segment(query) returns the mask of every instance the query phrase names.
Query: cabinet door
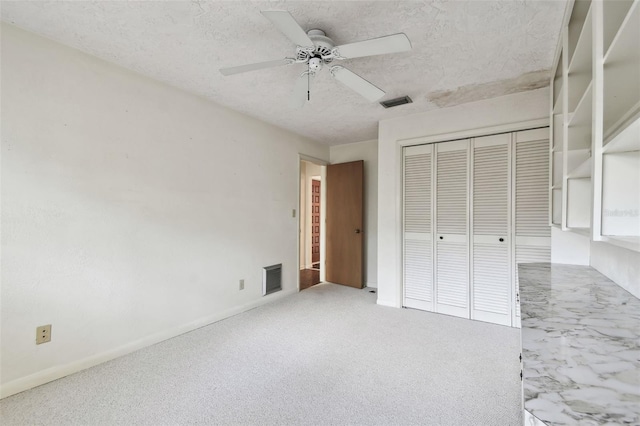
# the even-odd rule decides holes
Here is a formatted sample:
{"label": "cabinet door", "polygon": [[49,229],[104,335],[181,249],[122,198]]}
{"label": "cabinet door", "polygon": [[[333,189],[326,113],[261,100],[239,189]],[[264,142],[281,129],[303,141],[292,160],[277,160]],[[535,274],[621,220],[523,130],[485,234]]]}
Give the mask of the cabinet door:
{"label": "cabinet door", "polygon": [[469,277],[468,216],[469,204],[468,200],[469,174],[469,140],[463,140],[436,144],[436,152],[436,272],[436,311],[442,313],[469,318]]}
{"label": "cabinet door", "polygon": [[513,305],[511,279],[510,232],[510,156],[511,134],[503,134],[473,139],[472,172],[472,255],[471,318],[504,325],[511,325]]}
{"label": "cabinet door", "polygon": [[404,148],[404,172],[403,189],[404,211],[404,245],[403,249],[404,259],[404,306],[424,310],[433,311],[433,296],[432,219],[432,175],[433,149],[431,144]]}

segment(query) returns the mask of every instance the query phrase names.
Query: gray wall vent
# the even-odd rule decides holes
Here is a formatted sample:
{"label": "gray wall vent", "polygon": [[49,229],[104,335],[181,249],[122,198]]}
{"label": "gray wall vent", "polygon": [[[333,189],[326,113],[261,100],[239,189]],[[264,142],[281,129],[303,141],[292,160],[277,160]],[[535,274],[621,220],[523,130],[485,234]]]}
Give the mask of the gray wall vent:
{"label": "gray wall vent", "polygon": [[411,97],[407,96],[397,98],[388,100],[380,102],[381,105],[386,108],[396,107],[397,106],[412,103]]}
{"label": "gray wall vent", "polygon": [[267,295],[282,290],[282,264],[278,264],[263,268],[263,295]]}

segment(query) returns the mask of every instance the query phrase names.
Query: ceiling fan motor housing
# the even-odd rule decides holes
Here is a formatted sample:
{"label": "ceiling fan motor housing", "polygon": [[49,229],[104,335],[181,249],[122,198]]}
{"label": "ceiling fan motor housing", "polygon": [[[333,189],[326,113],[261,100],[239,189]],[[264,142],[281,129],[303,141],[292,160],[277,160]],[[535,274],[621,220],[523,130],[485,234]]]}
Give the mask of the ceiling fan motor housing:
{"label": "ceiling fan motor housing", "polygon": [[[326,35],[324,31],[319,29],[312,29],[307,32],[307,34],[314,44],[316,48],[315,49],[314,54],[323,57],[329,56],[336,44],[328,37]],[[326,60],[324,61],[328,62],[333,58]]]}

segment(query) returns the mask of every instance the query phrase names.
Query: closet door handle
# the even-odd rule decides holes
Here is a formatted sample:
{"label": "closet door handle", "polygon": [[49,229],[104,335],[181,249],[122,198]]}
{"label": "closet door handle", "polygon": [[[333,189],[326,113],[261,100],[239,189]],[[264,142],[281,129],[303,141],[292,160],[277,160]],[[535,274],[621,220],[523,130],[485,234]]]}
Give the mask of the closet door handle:
{"label": "closet door handle", "polygon": [[445,238],[442,236],[440,236],[439,239],[442,240]]}
{"label": "closet door handle", "polygon": [[504,242],[504,238],[499,238],[500,243],[501,242]]}

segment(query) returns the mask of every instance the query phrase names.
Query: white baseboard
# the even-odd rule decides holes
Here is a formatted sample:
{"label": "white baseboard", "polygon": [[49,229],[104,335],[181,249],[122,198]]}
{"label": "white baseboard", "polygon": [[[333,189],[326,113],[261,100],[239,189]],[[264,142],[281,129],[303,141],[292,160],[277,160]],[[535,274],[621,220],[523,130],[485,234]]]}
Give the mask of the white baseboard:
{"label": "white baseboard", "polygon": [[400,306],[397,306],[395,302],[390,301],[381,299],[379,296],[376,303],[378,304],[378,305],[397,308]]}
{"label": "white baseboard", "polygon": [[377,289],[377,282],[367,282],[366,285],[367,288],[370,288]]}
{"label": "white baseboard", "polygon": [[296,293],[297,289],[278,292],[210,316],[167,330],[143,338],[102,353],[65,364],[52,367],[6,383],[0,386],[0,399],[19,393],[83,370],[161,342],[227,318]]}

